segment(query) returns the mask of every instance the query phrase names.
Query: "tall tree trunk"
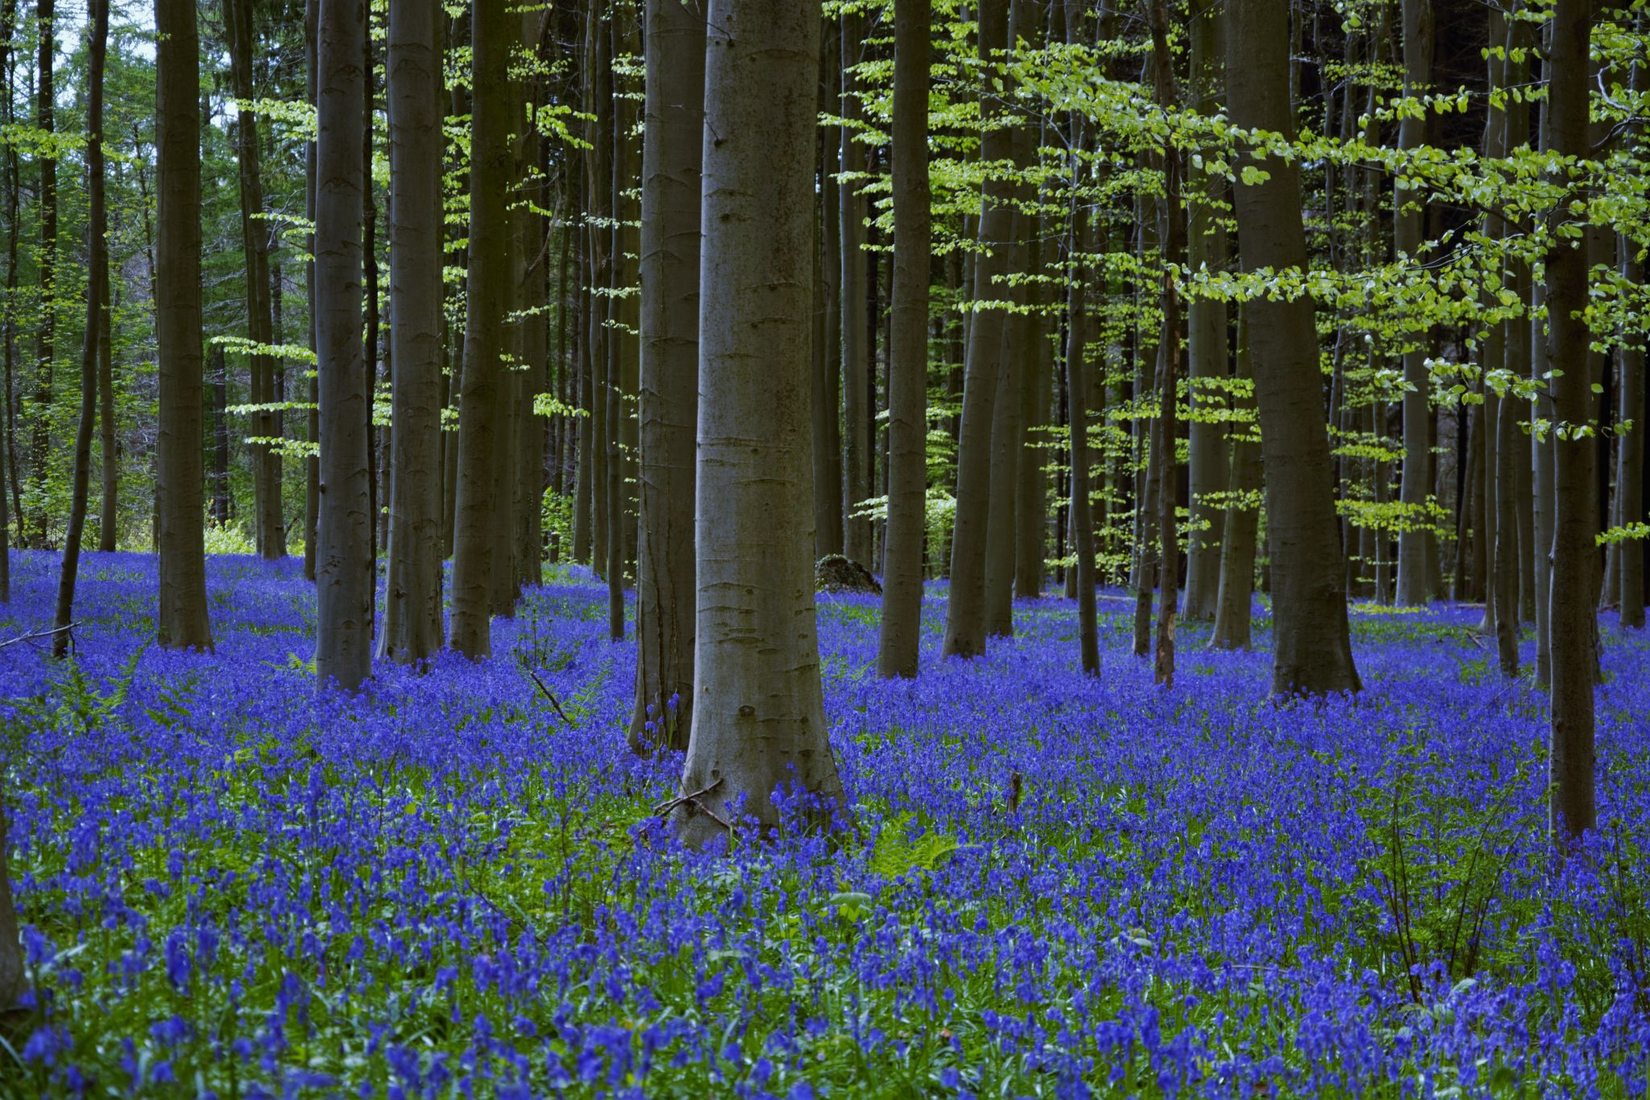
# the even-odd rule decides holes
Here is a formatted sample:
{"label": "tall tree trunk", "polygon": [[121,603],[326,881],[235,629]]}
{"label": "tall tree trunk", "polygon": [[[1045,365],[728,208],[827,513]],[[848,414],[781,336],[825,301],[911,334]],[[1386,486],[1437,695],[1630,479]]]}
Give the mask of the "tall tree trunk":
{"label": "tall tree trunk", "polygon": [[[615,69],[612,197],[614,286],[623,295],[615,299],[611,344],[609,485],[612,496],[609,556],[610,632],[615,641],[624,638],[624,583],[634,574],[637,532],[636,494],[638,431],[634,405],[639,384],[639,301],[638,297],[639,211],[632,185],[639,174],[639,150],[633,137],[638,115],[628,78],[621,86]],[[612,23],[614,59],[638,57],[641,47],[633,8],[621,8]]]}
{"label": "tall tree trunk", "polygon": [[[1549,622],[1551,638],[1551,731],[1549,768],[1552,830],[1555,842],[1563,848],[1597,823],[1594,796],[1594,612],[1596,505],[1594,440],[1577,430],[1589,421],[1590,376],[1584,365],[1590,338],[1583,314],[1587,293],[1587,255],[1578,240],[1555,235],[1546,260],[1549,339],[1545,351],[1556,422],[1570,430],[1553,442],[1555,513]],[[1551,152],[1563,158],[1588,156],[1589,41],[1593,17],[1592,0],[1557,0],[1548,55],[1548,112]]]}
{"label": "tall tree trunk", "polygon": [[[1020,447],[1016,457],[1016,486],[1013,494],[1015,534],[1013,595],[1029,600],[1040,597],[1047,556],[1046,540],[1049,515],[1044,430],[1050,408],[1053,342],[1044,325],[1050,307],[1048,286],[1040,283],[1027,287],[1027,300],[1033,312],[1019,318],[1023,342],[1019,349],[1026,374],[1019,396]],[[1031,232],[1025,271],[1041,272],[1045,269],[1043,232],[1030,218]]]}
{"label": "tall tree trunk", "polygon": [[[1288,695],[1356,691],[1361,686],[1350,648],[1343,565],[1330,482],[1332,464],[1323,418],[1318,346],[1311,299],[1289,301],[1258,299],[1249,303],[1250,331],[1266,478],[1266,501],[1274,608],[1274,692]],[[1271,0],[1233,0],[1228,31],[1228,93],[1231,118],[1237,126],[1293,136],[1295,128],[1288,92],[1288,8]],[[1305,271],[1307,264],[1298,167],[1292,162],[1251,152],[1247,159],[1267,177],[1235,186],[1240,258],[1244,270]]]}
{"label": "tall tree trunk", "polygon": [[[1404,395],[1402,400],[1403,456],[1400,488],[1403,522],[1399,532],[1397,603],[1406,606],[1421,606],[1429,600],[1427,563],[1428,545],[1434,538],[1429,522],[1423,522],[1432,479],[1432,459],[1429,436],[1431,387],[1424,333],[1408,337],[1415,342],[1403,352]],[[1430,91],[1435,38],[1431,0],[1402,0],[1402,27],[1405,97],[1415,99]],[[1414,192],[1400,177],[1394,188],[1394,246],[1401,260],[1418,263],[1422,242],[1422,212]],[[1407,113],[1399,124],[1398,144],[1401,150],[1414,150],[1426,142],[1427,117]]]}
{"label": "tall tree trunk", "polygon": [[[951,560],[951,584],[943,649],[944,656],[971,657],[984,653],[986,630],[986,535],[991,502],[991,453],[993,414],[1003,362],[1003,336],[1007,319],[1003,309],[989,308],[974,312],[967,339],[964,389],[956,464],[957,478]],[[998,293],[997,279],[1007,273],[1007,252],[1016,227],[1011,182],[994,174],[983,181],[978,231],[981,250],[974,260],[974,294],[977,301]],[[995,67],[1008,44],[1007,0],[982,0],[978,8],[980,57],[989,66]],[[1003,125],[988,125],[980,137],[980,157],[986,165],[1006,161],[1014,152],[1013,136]],[[989,87],[982,89],[980,109],[985,119],[995,121],[1004,93]]]}
{"label": "tall tree trunk", "polygon": [[[1235,424],[1231,434],[1231,458],[1216,616],[1210,646],[1217,649],[1247,649],[1251,643],[1251,618],[1260,505],[1258,499],[1262,484],[1262,455],[1255,422]],[[1247,307],[1240,307],[1237,338],[1237,378],[1247,384],[1233,406],[1254,416],[1253,369],[1249,349]]]}
{"label": "tall tree trunk", "polygon": [[210,422],[212,457],[207,476],[208,514],[210,521],[220,527],[228,526],[233,516],[233,504],[230,473],[231,432],[228,416],[228,381],[223,344],[214,344],[208,362],[207,384],[209,388]]}
{"label": "tall tree trunk", "polygon": [[453,648],[475,660],[491,653],[488,577],[492,563],[496,449],[499,426],[497,397],[505,347],[503,324],[510,288],[508,191],[513,171],[511,88],[508,73],[519,20],[502,5],[477,4],[472,11],[473,84],[467,306],[461,400],[451,628]]}
{"label": "tall tree trunk", "polygon": [[159,382],[157,464],[159,577],[158,640],[164,647],[212,649],[207,612],[203,521],[202,424],[203,355],[200,202],[199,44],[194,0],[156,0],[157,243],[154,293]]}
{"label": "tall tree trunk", "polygon": [[[835,171],[839,136],[821,127],[819,145],[819,266],[817,274],[821,314],[815,351],[816,371],[814,386],[814,467],[817,558],[845,552],[843,455],[841,425],[841,392],[842,374],[840,308],[841,259],[840,198]],[[836,111],[840,77],[840,36],[828,31],[824,36],[820,112]]]}
{"label": "tall tree trunk", "polygon": [[[1225,513],[1216,501],[1226,490],[1229,475],[1227,435],[1216,415],[1225,403],[1220,388],[1229,374],[1229,312],[1226,302],[1198,296],[1187,302],[1187,355],[1191,420],[1188,426],[1190,516],[1184,617],[1198,622],[1213,619],[1217,613]],[[1194,165],[1187,173],[1189,201],[1187,266],[1190,271],[1207,270],[1212,276],[1226,270],[1229,262],[1229,245],[1220,206],[1224,201],[1226,186],[1221,177]],[[1190,51],[1192,90],[1198,112],[1207,115],[1218,113],[1223,102],[1225,33],[1224,12],[1220,5],[1209,5],[1192,16]]]}
{"label": "tall tree trunk", "polygon": [[26,978],[20,936],[9,876],[9,839],[3,802],[0,802],[0,1005],[7,1009],[15,1005],[26,984]]}
{"label": "tall tree trunk", "polygon": [[[1181,204],[1182,169],[1178,151],[1166,147],[1161,157],[1165,193],[1160,201],[1164,263],[1160,299],[1163,328],[1158,348],[1157,379],[1160,406],[1158,462],[1160,493],[1157,521],[1160,552],[1160,596],[1154,660],[1154,681],[1168,686],[1173,684],[1175,664],[1175,622],[1178,609],[1179,578],[1177,533],[1178,481],[1176,466],[1178,381],[1180,360],[1180,301],[1169,264],[1180,262],[1186,251],[1187,228]],[[1155,100],[1166,113],[1174,107],[1177,98],[1168,40],[1169,19],[1167,0],[1154,0],[1151,11]]]}
{"label": "tall tree trunk", "polygon": [[818,6],[798,0],[713,0],[709,8],[702,190],[702,285],[696,518],[697,602],[693,737],[687,754],[675,819],[681,837],[700,846],[724,835],[735,805],[767,830],[780,824],[773,796],[780,784],[794,785],[814,800],[802,813],[821,822],[848,811],[825,725],[814,606],[809,364],[810,230],[819,22]]}
{"label": "tall tree trunk", "polygon": [[[1090,457],[1087,432],[1089,416],[1086,352],[1089,333],[1086,256],[1094,249],[1091,214],[1079,204],[1076,188],[1085,166],[1081,154],[1088,146],[1083,117],[1074,111],[1071,120],[1071,165],[1073,189],[1070,234],[1065,372],[1070,424],[1071,506],[1075,584],[1079,616],[1079,649],[1082,671],[1097,676],[1100,666],[1098,643],[1094,532],[1091,500]],[[1067,0],[1068,40],[1075,41],[1080,18],[1077,14],[1077,0]]]}
{"label": "tall tree trunk", "polygon": [[[1644,482],[1646,417],[1650,412],[1646,404],[1645,353],[1641,346],[1626,344],[1621,350],[1620,420],[1632,422],[1633,428],[1619,435],[1617,461],[1617,496],[1621,503],[1619,523],[1630,529],[1644,521]],[[1638,542],[1628,541],[1621,544],[1618,587],[1621,625],[1625,628],[1642,629],[1645,624],[1644,556]],[[1631,286],[1640,286],[1644,280],[1644,265],[1637,255],[1637,246],[1621,236],[1617,241],[1622,279]]]}
{"label": "tall tree trunk", "polygon": [[371,672],[374,578],[372,559],[371,473],[367,433],[372,408],[364,360],[362,292],[363,272],[363,194],[370,183],[363,175],[363,101],[366,95],[365,48],[367,10],[364,0],[320,0],[318,38],[316,281],[320,440],[320,513],[318,519],[317,587],[319,636],[316,660],[319,681],[357,690]]}
{"label": "tall tree trunk", "polygon": [[[6,223],[6,272],[3,306],[3,330],[0,334],[0,357],[4,357],[0,397],[0,602],[10,601],[10,522],[14,514],[18,524],[18,543],[23,544],[24,536],[16,441],[16,417],[15,358],[18,272],[20,185],[16,144],[7,142],[4,148]],[[0,7],[0,66],[5,72],[6,94],[0,116],[8,127],[15,121],[14,85],[17,0],[4,0]],[[0,952],[0,981],[4,981],[8,950],[17,936],[0,929]],[[9,904],[9,886],[0,902]]]}
{"label": "tall tree trunk", "polygon": [[878,661],[879,674],[886,677],[914,677],[918,671],[926,510],[927,358],[930,252],[928,125],[930,29],[930,0],[898,0],[895,12],[895,44],[892,128],[894,247],[889,359],[889,484],[882,615]]}
{"label": "tall tree trunk", "polygon": [[442,57],[440,45],[441,8],[433,3],[398,3],[388,12],[387,77],[391,177],[389,215],[392,418],[387,587],[384,624],[379,641],[380,653],[403,663],[427,661],[442,645],[442,497],[440,416],[442,371]]}
{"label": "tall tree trunk", "polygon": [[[311,374],[308,388],[307,437],[310,447],[305,461],[304,572],[306,579],[315,581],[319,544],[320,485],[319,438],[319,378]],[[318,187],[317,142],[312,140],[306,144],[306,211],[311,227],[307,242],[310,258],[306,264],[306,291],[309,320],[308,340],[311,351],[319,355],[318,306],[315,254],[316,238],[314,230]],[[305,0],[306,78],[308,103],[318,103],[318,34],[319,0]]]}
{"label": "tall tree trunk", "polygon": [[76,431],[70,508],[57,593],[52,650],[55,659],[68,655],[79,560],[88,506],[92,437],[95,427],[100,336],[105,332],[101,317],[107,298],[108,260],[103,133],[104,77],[109,23],[108,0],[89,0],[86,133],[87,139],[85,154],[88,198],[86,320],[81,361],[79,417]]}
{"label": "tall tree trunk", "polygon": [[853,70],[860,60],[863,32],[861,14],[849,12],[843,16],[841,30],[841,116],[848,120],[840,128],[840,169],[845,177],[838,185],[841,277],[839,283],[840,332],[845,458],[843,467],[844,555],[868,567],[872,566],[872,530],[870,520],[857,514],[861,501],[872,496],[870,437],[866,380],[872,354],[869,339],[868,283],[865,221],[867,210],[862,181],[854,177],[867,173],[867,147],[855,138],[859,128],[852,122],[861,114],[859,82]]}
{"label": "tall tree trunk", "polygon": [[[222,10],[231,63],[231,89],[240,102],[236,127],[236,156],[239,172],[241,234],[245,268],[245,298],[249,339],[260,348],[273,344],[273,319],[269,272],[270,224],[265,220],[257,117],[252,107],[254,92],[252,69],[254,44],[252,0],[223,0]],[[254,349],[250,357],[252,417],[250,449],[253,473],[256,547],[260,556],[271,561],[286,556],[281,496],[281,453],[269,441],[277,437],[274,380],[274,357]]]}
{"label": "tall tree trunk", "polygon": [[[586,157],[586,237],[590,301],[586,316],[590,362],[590,386],[586,395],[591,431],[589,457],[592,512],[591,530],[592,562],[598,577],[609,574],[610,490],[608,472],[609,453],[610,319],[613,313],[610,291],[613,283],[611,251],[613,100],[611,45],[598,4],[590,4],[586,17],[585,100],[589,118],[585,134],[590,147]],[[612,631],[614,592],[609,588],[609,626]]]}
{"label": "tall tree trunk", "polygon": [[[49,471],[55,356],[58,210],[57,161],[54,148],[48,143],[39,159],[38,208],[39,236],[38,268],[39,308],[36,324],[34,387],[30,456],[35,487],[33,543],[43,548],[49,545],[50,510],[47,496]],[[38,46],[35,127],[47,136],[55,132],[55,0],[37,0]]]}
{"label": "tall tree trunk", "polygon": [[647,0],[645,42],[648,93],[645,107],[640,236],[641,346],[639,401],[639,521],[636,626],[638,653],[630,745],[638,753],[660,746],[683,751],[688,745],[692,714],[695,577],[693,548],[699,321],[700,199],[706,28],[704,7],[672,0]]}

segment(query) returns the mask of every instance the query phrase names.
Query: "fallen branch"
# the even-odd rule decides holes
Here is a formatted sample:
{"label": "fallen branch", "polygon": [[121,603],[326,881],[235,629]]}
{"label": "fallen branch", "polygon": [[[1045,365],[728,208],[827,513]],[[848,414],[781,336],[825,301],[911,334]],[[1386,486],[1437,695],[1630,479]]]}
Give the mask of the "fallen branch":
{"label": "fallen branch", "polygon": [[546,684],[531,667],[523,663],[521,666],[553,708],[564,724],[569,727],[573,727],[573,723]]}
{"label": "fallen branch", "polygon": [[680,805],[691,802],[698,806],[697,799],[712,792],[722,785],[725,777],[719,777],[711,784],[699,790],[664,801],[653,808],[650,816],[662,816]]}
{"label": "fallen branch", "polygon": [[61,633],[70,632],[81,624],[77,621],[65,625],[44,630],[33,632],[0,642],[0,650],[16,645],[53,637]]}

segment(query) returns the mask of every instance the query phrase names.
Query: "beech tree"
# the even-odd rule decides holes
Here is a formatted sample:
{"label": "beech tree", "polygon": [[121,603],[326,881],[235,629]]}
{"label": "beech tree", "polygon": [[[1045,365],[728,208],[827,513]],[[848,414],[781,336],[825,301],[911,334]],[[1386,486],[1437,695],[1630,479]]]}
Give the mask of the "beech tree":
{"label": "beech tree", "polygon": [[379,652],[402,662],[424,661],[442,646],[441,444],[440,429],[442,350],[442,173],[440,7],[431,0],[399,0],[389,13],[387,70],[392,195],[389,210],[392,401],[390,519],[385,617]]}
{"label": "beech tree", "polygon": [[813,587],[810,342],[813,250],[811,224],[819,32],[818,9],[806,0],[711,0],[708,11],[701,205],[700,388],[695,529],[697,599],[692,732],[673,822],[686,843],[703,845],[736,829],[736,810],[771,828],[780,820],[773,796],[780,785],[794,786],[816,798],[821,816],[841,809],[844,795],[825,727]]}
{"label": "beech tree", "polygon": [[[1329,446],[1323,417],[1317,337],[1310,298],[1261,297],[1249,303],[1249,343],[1255,377],[1265,479],[1266,514],[1272,570],[1275,645],[1273,690],[1282,695],[1357,691],[1361,685],[1351,654],[1342,558],[1333,503]],[[1289,84],[1289,9],[1273,0],[1231,0],[1227,40],[1227,90],[1232,123],[1247,130],[1292,136],[1295,131]],[[1298,165],[1257,148],[1251,151],[1234,191],[1242,270],[1304,273],[1307,261]]]}
{"label": "beech tree", "polygon": [[319,632],[316,666],[320,683],[335,682],[347,691],[357,689],[371,672],[374,588],[367,429],[371,410],[363,358],[362,269],[363,113],[366,85],[362,64],[367,30],[365,0],[320,0],[318,29],[315,259],[316,327],[320,433],[320,496],[316,574]]}
{"label": "beech tree", "polygon": [[161,646],[210,650],[212,643],[206,604],[203,516],[203,377],[201,276],[199,44],[194,0],[156,0],[156,232],[154,300],[159,382],[156,487],[157,546],[159,554],[159,606],[156,626]]}
{"label": "beech tree", "polygon": [[893,125],[894,258],[889,381],[889,481],[883,607],[878,659],[878,671],[883,677],[914,676],[917,672],[923,585],[923,545],[926,528],[928,324],[930,251],[928,139],[930,0],[897,0],[895,12],[895,55]]}
{"label": "beech tree", "polygon": [[645,40],[648,91],[644,121],[640,241],[639,533],[636,608],[637,664],[635,706],[630,728],[631,747],[642,751],[656,745],[685,750],[691,727],[693,674],[695,566],[693,554],[695,434],[698,405],[698,362],[700,193],[706,24],[703,6],[678,0],[647,0]]}

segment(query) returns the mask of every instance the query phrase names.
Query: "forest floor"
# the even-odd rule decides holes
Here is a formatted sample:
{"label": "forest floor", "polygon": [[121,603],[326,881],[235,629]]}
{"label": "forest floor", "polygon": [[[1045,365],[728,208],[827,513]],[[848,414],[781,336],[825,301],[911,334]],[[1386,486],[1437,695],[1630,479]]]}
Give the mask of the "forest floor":
{"label": "forest floor", "polygon": [[[681,759],[638,760],[625,750],[634,647],[607,640],[604,592],[584,573],[562,572],[495,628],[495,659],[478,665],[445,654],[423,675],[387,666],[359,698],[315,691],[315,601],[296,564],[215,557],[209,567],[215,654],[170,653],[151,645],[156,579],[149,557],[92,554],[83,560],[76,658],[57,667],[31,644],[0,648],[0,719],[17,894],[34,994],[1,1032],[0,1095],[193,1096],[915,1096],[1644,1095],[1650,1045],[1650,640],[1605,620],[1599,739],[1601,833],[1584,855],[1553,866],[1545,837],[1545,705],[1530,680],[1502,681],[1475,630],[1477,608],[1354,611],[1355,652],[1367,688],[1355,703],[1271,704],[1265,608],[1253,653],[1208,652],[1206,627],[1183,626],[1177,684],[1165,691],[1128,652],[1127,604],[1102,601],[1103,675],[1079,674],[1073,606],[1056,598],[1019,604],[1016,636],[973,663],[938,662],[944,587],[929,589],[921,678],[888,684],[874,676],[876,598],[820,597],[827,717],[860,831],[835,838],[794,834],[719,858],[673,850],[648,826],[652,807],[671,796]],[[0,610],[0,640],[48,625],[56,557],[16,554],[14,603]],[[565,722],[522,670],[525,664],[558,699]]]}

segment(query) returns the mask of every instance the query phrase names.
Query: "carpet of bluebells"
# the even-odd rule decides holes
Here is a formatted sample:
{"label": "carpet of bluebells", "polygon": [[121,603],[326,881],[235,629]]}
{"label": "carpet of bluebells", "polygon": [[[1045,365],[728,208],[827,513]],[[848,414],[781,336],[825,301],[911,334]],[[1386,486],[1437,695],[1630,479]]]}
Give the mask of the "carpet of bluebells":
{"label": "carpet of bluebells", "polygon": [[[1503,681],[1477,631],[1478,608],[1356,609],[1355,647],[1367,690],[1355,702],[1267,703],[1270,637],[1261,600],[1255,653],[1208,652],[1205,628],[1183,626],[1179,679],[1166,690],[1127,652],[1130,602],[1110,593],[1102,604],[1103,676],[1079,674],[1072,604],[1052,598],[1017,607],[1018,635],[971,664],[938,661],[944,587],[929,590],[922,677],[888,684],[875,677],[876,600],[820,597],[828,719],[857,827],[830,837],[797,830],[720,855],[683,853],[649,827],[653,807],[671,796],[681,759],[643,760],[625,750],[634,651],[607,639],[603,591],[586,574],[562,570],[495,630],[495,659],[476,665],[446,654],[422,674],[390,666],[357,698],[314,687],[315,601],[296,564],[215,557],[209,567],[215,654],[175,653],[151,645],[156,582],[151,558],[92,554],[83,561],[76,658],[57,666],[30,643],[0,648],[0,744],[31,993],[0,1025],[0,1094],[70,1096],[1329,1096],[1645,1096],[1650,1054],[1650,641],[1605,618],[1598,757],[1602,830],[1578,857],[1550,859],[1543,806],[1545,706],[1531,681]],[[56,558],[18,554],[14,602],[0,609],[0,640],[48,625]],[[523,671],[537,672],[565,718]]]}

